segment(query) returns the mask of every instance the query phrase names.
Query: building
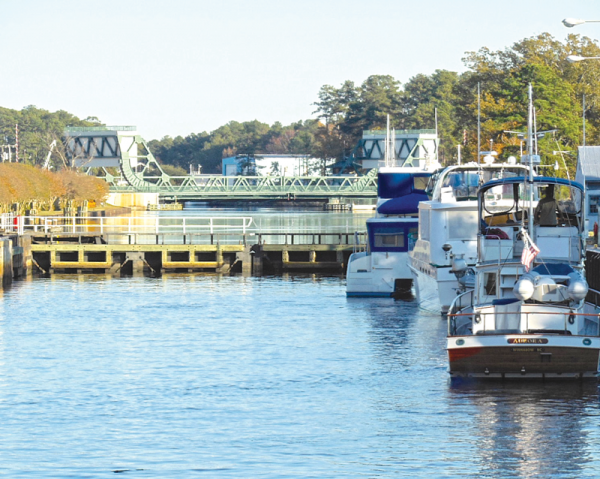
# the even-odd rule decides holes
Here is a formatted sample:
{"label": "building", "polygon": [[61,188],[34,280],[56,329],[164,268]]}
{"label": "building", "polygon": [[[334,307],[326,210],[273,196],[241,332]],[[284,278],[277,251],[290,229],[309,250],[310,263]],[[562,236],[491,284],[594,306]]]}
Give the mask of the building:
{"label": "building", "polygon": [[222,159],[222,171],[224,176],[320,176],[322,173],[322,160],[311,158],[307,155],[279,154],[262,154],[258,155],[239,155]]}
{"label": "building", "polygon": [[599,219],[598,210],[600,202],[600,146],[579,146],[578,150],[577,167],[575,180],[584,186],[585,196],[585,217],[589,222],[589,229],[592,230],[595,223],[600,223]]}

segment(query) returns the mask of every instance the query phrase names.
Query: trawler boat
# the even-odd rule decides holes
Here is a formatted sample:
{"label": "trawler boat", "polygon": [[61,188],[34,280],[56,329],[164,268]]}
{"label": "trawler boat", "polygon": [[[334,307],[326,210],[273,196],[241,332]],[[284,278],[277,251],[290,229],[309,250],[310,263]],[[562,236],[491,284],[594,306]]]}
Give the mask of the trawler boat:
{"label": "trawler boat", "polygon": [[527,177],[490,181],[480,189],[478,218],[481,225],[477,238],[478,258],[475,273],[475,288],[456,297],[448,312],[448,335],[447,344],[450,376],[455,377],[494,378],[574,378],[597,377],[600,356],[599,317],[592,307],[585,305],[588,286],[584,276],[585,233],[583,202],[583,187],[577,183],[557,178]]}
{"label": "trawler boat", "polygon": [[528,145],[529,154],[522,158],[523,163],[529,163],[528,176],[491,181],[482,186],[478,193],[478,209],[477,260],[474,289],[461,294],[453,301],[448,312],[447,348],[450,376],[455,377],[494,378],[597,378],[600,355],[599,316],[595,306],[585,304],[589,289],[584,274],[585,243],[587,230],[585,223],[584,190],[581,184],[564,179],[533,176],[533,168],[540,158],[534,151],[532,86],[529,90]]}
{"label": "trawler boat", "polygon": [[367,239],[366,250],[352,253],[348,260],[347,273],[347,296],[383,296],[387,297],[409,293],[412,285],[412,278],[408,265],[408,256],[409,244],[416,238],[418,226],[418,203],[429,199],[425,191],[428,181],[432,174],[434,168],[398,167],[381,167],[378,173],[378,200],[376,208],[376,216],[367,220]]}
{"label": "trawler boat", "polygon": [[[409,267],[413,276],[416,296],[420,307],[444,314],[456,296],[465,290],[473,287],[472,269],[477,261],[477,234],[479,227],[477,216],[477,192],[481,184],[493,179],[516,177],[525,175],[528,168],[513,161],[506,163],[495,163],[490,154],[483,164],[473,163],[451,166],[439,171],[431,177],[429,189],[431,200],[419,203],[419,223],[418,240],[409,255]],[[490,227],[494,227],[493,221]]]}

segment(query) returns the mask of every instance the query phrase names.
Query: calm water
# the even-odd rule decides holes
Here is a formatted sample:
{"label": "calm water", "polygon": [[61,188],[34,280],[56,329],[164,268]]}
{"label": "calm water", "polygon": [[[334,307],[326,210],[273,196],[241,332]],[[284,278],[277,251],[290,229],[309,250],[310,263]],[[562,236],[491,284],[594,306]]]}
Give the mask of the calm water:
{"label": "calm water", "polygon": [[600,404],[597,384],[547,384],[451,385],[447,377],[444,344],[446,324],[436,315],[419,311],[415,304],[384,299],[346,299],[344,280],[336,277],[290,276],[264,278],[173,275],[156,279],[59,275],[17,283],[0,298],[0,473],[7,477],[114,477],[116,471],[127,477],[336,478],[449,477],[600,477]]}

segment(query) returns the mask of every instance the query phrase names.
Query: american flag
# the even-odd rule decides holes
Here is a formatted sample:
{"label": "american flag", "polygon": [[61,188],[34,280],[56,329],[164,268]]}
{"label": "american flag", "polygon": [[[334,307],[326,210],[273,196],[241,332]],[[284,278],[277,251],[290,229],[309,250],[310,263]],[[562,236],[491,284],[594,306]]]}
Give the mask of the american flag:
{"label": "american flag", "polygon": [[521,258],[521,262],[525,267],[526,272],[529,272],[531,265],[536,257],[540,251],[538,247],[533,242],[529,236],[526,231],[522,231],[524,244],[523,250]]}

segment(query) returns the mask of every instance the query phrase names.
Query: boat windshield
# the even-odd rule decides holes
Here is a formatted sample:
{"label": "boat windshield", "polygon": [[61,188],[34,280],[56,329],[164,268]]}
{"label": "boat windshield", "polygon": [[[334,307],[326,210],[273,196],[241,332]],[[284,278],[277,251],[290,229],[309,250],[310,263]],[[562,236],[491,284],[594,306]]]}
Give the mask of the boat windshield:
{"label": "boat windshield", "polygon": [[451,191],[452,195],[456,201],[476,200],[479,187],[485,183],[494,179],[511,178],[524,175],[524,168],[519,166],[509,166],[495,167],[472,165],[474,166],[451,169],[444,171],[434,176],[430,182],[430,190],[432,181],[438,181],[440,186],[439,191]]}
{"label": "boat windshield", "polygon": [[[534,224],[541,226],[581,226],[582,212],[582,193],[579,187],[547,182],[549,183],[535,182],[534,186],[532,207],[534,214]],[[530,205],[528,187],[523,183],[508,183],[491,187],[482,192],[482,205],[481,210],[482,220],[487,226],[499,226],[519,223],[527,218]]]}

